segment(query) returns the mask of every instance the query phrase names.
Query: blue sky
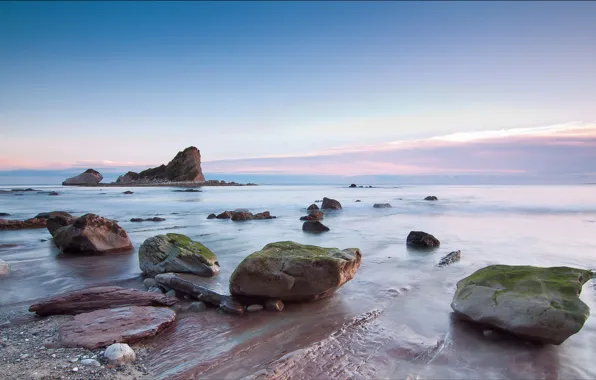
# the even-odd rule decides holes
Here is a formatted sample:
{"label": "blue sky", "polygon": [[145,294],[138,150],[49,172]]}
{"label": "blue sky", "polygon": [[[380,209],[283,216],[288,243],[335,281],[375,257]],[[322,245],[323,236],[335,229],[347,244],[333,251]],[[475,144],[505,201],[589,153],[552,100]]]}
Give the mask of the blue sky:
{"label": "blue sky", "polygon": [[69,167],[81,162],[109,162],[117,166],[151,165],[166,162],[187,145],[198,146],[205,161],[311,154],[333,148],[383,144],[394,141],[428,138],[462,132],[532,127],[596,121],[596,2],[126,2],[0,2],[0,169]]}

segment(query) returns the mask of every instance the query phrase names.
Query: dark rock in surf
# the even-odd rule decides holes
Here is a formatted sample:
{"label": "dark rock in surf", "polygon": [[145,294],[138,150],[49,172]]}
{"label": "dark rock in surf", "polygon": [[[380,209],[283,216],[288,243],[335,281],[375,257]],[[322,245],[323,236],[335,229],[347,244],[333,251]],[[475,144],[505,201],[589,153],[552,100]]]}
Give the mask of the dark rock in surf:
{"label": "dark rock in surf", "polygon": [[177,299],[141,291],[134,289],[130,289],[114,286],[106,286],[104,287],[94,287],[76,291],[61,294],[42,300],[31,305],[29,311],[41,316],[45,316],[61,314],[68,314],[72,315],[89,312],[96,310],[103,309],[126,306],[171,306],[178,302]]}
{"label": "dark rock in surf", "polygon": [[76,220],[76,218],[72,216],[66,216],[57,214],[48,218],[46,222],[46,226],[50,234],[51,234],[53,237],[57,230],[63,227],[73,224]]}
{"label": "dark rock in surf", "polygon": [[387,203],[376,203],[372,206],[375,208],[392,208],[391,204]]}
{"label": "dark rock in surf", "polygon": [[0,212],[0,217],[11,216],[11,214],[2,212]]}
{"label": "dark rock in surf", "polygon": [[238,212],[234,212],[231,219],[233,221],[242,221],[253,220],[254,218],[253,214],[249,212],[240,211]]}
{"label": "dark rock in surf", "polygon": [[218,219],[231,219],[232,217],[232,212],[230,211],[225,211],[215,217]]}
{"label": "dark rock in surf", "polygon": [[60,194],[57,192],[53,191],[48,194],[50,196],[57,196]]}
{"label": "dark rock in surf", "polygon": [[440,241],[432,235],[425,232],[419,231],[411,231],[407,237],[407,241],[406,242],[408,246],[422,248],[426,248],[437,247],[440,245]]}
{"label": "dark rock in surf", "polygon": [[311,204],[307,209],[307,211],[319,210],[319,209],[318,205],[314,204]]}
{"label": "dark rock in surf", "polygon": [[304,216],[300,218],[300,220],[305,221],[312,221],[323,220],[324,216],[324,214],[322,211],[316,210],[312,210],[309,214],[308,216]]}
{"label": "dark rock in surf", "polygon": [[214,214],[212,213],[208,215],[207,218],[208,219],[215,219],[217,216]]}
{"label": "dark rock in surf", "polygon": [[71,217],[73,216],[69,213],[65,211],[53,211],[51,212],[46,212],[37,214],[34,218],[41,218],[48,219],[55,216]]}
{"label": "dark rock in surf", "polygon": [[147,221],[152,222],[158,222],[167,220],[165,218],[157,217],[153,217],[151,218],[144,218],[146,219],[140,218],[131,218],[130,221],[133,222],[143,222]]}
{"label": "dark rock in surf", "polygon": [[330,229],[319,221],[305,221],[302,227],[302,230],[306,232],[317,233],[325,232],[330,231]]}
{"label": "dark rock in surf", "polygon": [[225,296],[219,305],[219,309],[225,313],[227,314],[238,315],[242,315],[244,312],[244,306],[239,302],[231,297],[227,296]]}
{"label": "dark rock in surf", "polygon": [[358,186],[356,184],[352,184],[348,187],[351,188],[355,188]]}
{"label": "dark rock in surf", "polygon": [[47,220],[44,218],[33,218],[25,220],[12,220],[0,219],[0,230],[12,230],[31,229],[42,228],[46,227]]}
{"label": "dark rock in surf", "polygon": [[439,199],[435,196],[428,196],[424,198],[424,200],[429,201],[436,201]]}
{"label": "dark rock in surf", "polygon": [[441,267],[454,263],[459,261],[461,257],[461,252],[462,251],[459,250],[451,252],[445,256],[439,261],[438,266]]}
{"label": "dark rock in surf", "polygon": [[355,200],[356,204],[357,203],[361,202],[361,200]]}
{"label": "dark rock in surf", "polygon": [[130,194],[134,194],[134,192],[130,191],[127,191],[123,192],[123,194],[130,195]]}
{"label": "dark rock in surf", "polygon": [[341,210],[342,208],[340,202],[334,199],[332,199],[324,197],[323,200],[322,204],[321,209],[330,209]]}
{"label": "dark rock in surf", "polygon": [[201,192],[201,190],[193,189],[187,189],[185,190],[173,190],[173,192],[183,192],[188,193],[193,192],[191,193],[197,192]]}

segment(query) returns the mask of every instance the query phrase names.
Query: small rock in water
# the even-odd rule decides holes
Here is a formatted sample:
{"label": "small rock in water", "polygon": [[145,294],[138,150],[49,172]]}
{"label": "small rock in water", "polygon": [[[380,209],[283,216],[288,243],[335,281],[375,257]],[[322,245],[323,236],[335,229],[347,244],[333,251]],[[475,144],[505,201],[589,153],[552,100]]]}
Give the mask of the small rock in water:
{"label": "small rock in water", "polygon": [[356,204],[357,203],[361,202],[361,200],[355,200]]}
{"label": "small rock in water", "polygon": [[167,292],[166,291],[166,296],[172,297],[176,297],[176,291],[172,289],[170,290]]}
{"label": "small rock in water", "polygon": [[127,195],[135,193],[131,191],[126,191],[124,192],[123,193],[123,194],[127,194]]}
{"label": "small rock in water", "polygon": [[258,304],[255,304],[248,306],[247,309],[248,312],[255,312],[263,310],[263,306]]}
{"label": "small rock in water", "polygon": [[216,214],[212,213],[208,215],[207,219],[214,219],[216,218]]}
{"label": "small rock in water", "polygon": [[387,203],[376,203],[372,206],[375,208],[392,208],[391,204]]}
{"label": "small rock in water", "polygon": [[144,286],[148,289],[150,289],[154,287],[156,287],[156,281],[152,278],[146,278],[143,282]]}
{"label": "small rock in water", "polygon": [[406,245],[419,248],[428,248],[437,247],[440,245],[440,241],[432,235],[428,233],[421,231],[411,231],[407,237]]}
{"label": "small rock in water", "polygon": [[459,250],[451,252],[449,254],[443,257],[440,261],[438,265],[440,267],[445,266],[451,264],[460,260],[461,256],[461,252],[462,251]]}
{"label": "small rock in water", "polygon": [[266,301],[265,305],[265,309],[271,311],[282,311],[284,307],[284,305],[283,301],[279,300],[270,299]]}
{"label": "small rock in water", "polygon": [[330,231],[330,229],[319,221],[305,221],[302,227],[302,231],[317,233]]}
{"label": "small rock in water", "polygon": [[81,364],[87,366],[94,366],[98,367],[101,365],[97,360],[91,359],[83,359],[82,361],[81,359]]}
{"label": "small rock in water", "polygon": [[116,343],[111,345],[105,350],[104,355],[108,361],[109,364],[123,364],[129,362],[134,362],[136,359],[136,354],[128,344]]}
{"label": "small rock in water", "polygon": [[196,312],[202,312],[207,310],[207,306],[205,302],[199,301],[195,302],[192,302],[189,308],[189,311]]}
{"label": "small rock in water", "polygon": [[424,200],[429,201],[436,201],[439,199],[435,196],[428,196],[424,198]]}
{"label": "small rock in water", "polygon": [[20,356],[21,359],[25,359],[29,357],[29,354],[24,354]]}

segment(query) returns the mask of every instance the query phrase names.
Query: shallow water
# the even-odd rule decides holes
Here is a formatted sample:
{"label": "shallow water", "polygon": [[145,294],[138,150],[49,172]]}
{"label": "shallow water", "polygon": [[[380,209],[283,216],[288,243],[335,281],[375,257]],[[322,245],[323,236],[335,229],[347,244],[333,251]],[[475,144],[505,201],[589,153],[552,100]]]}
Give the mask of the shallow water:
{"label": "shallow water", "polygon": [[[225,287],[232,270],[247,255],[272,241],[293,240],[302,243],[341,248],[358,247],[363,251],[363,262],[356,276],[333,297],[309,304],[287,306],[282,313],[265,312],[236,317],[214,313],[180,314],[175,327],[161,334],[147,364],[158,378],[278,378],[357,379],[361,378],[508,379],[596,378],[596,365],[590,361],[596,345],[596,320],[591,316],[582,330],[560,346],[538,346],[500,335],[485,337],[481,329],[452,318],[450,304],[457,281],[483,266],[499,263],[596,268],[596,186],[580,186],[409,186],[366,189],[325,186],[208,187],[199,193],[179,193],[170,188],[132,188],[133,195],[121,194],[127,188],[35,188],[58,191],[61,196],[49,196],[45,193],[0,194],[0,212],[12,213],[11,219],[25,219],[43,211],[64,210],[76,214],[91,212],[120,221],[137,248],[147,237],[166,232],[180,232],[200,241],[217,253],[222,270],[213,282]],[[90,257],[61,256],[51,241],[49,233],[44,229],[0,232],[0,245],[16,243],[16,247],[0,248],[0,257],[11,264],[12,275],[0,281],[0,307],[91,285],[117,282],[140,277],[136,252]],[[305,207],[325,196],[339,199],[345,210],[327,214],[323,223],[332,229],[321,236],[302,233],[299,217],[306,214]],[[206,220],[206,215],[236,208],[248,208],[254,212],[269,210],[279,218],[239,223],[226,220]],[[408,251],[404,241],[410,230],[428,231],[441,240],[441,248],[428,252]],[[463,254],[461,262],[441,269],[435,266],[442,256],[459,248]],[[595,311],[595,292],[591,282],[585,285],[581,298]],[[130,217],[165,216],[166,222],[131,223]],[[408,336],[429,348],[423,355],[408,346]],[[392,203],[392,209],[372,209],[372,203]],[[439,202],[422,201],[426,195],[438,195]]]}

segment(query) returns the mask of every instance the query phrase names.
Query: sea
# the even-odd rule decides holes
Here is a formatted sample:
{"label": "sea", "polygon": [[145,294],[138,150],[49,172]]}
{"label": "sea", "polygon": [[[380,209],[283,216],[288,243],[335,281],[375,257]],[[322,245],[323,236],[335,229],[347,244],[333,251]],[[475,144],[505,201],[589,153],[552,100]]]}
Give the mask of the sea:
{"label": "sea", "polygon": [[[490,264],[561,266],[596,269],[596,185],[539,186],[382,186],[370,188],[349,188],[345,185],[224,187],[203,187],[200,192],[175,192],[176,188],[27,186],[42,192],[0,193],[0,211],[12,214],[7,219],[26,219],[46,211],[67,211],[76,215],[94,213],[118,221],[131,237],[135,252],[94,256],[63,255],[54,245],[47,229],[0,231],[0,257],[12,266],[11,276],[0,279],[0,307],[29,303],[33,300],[89,286],[127,284],[140,288],[142,279],[137,253],[138,247],[150,236],[172,232],[184,234],[206,245],[218,256],[222,271],[212,279],[214,287],[226,287],[232,271],[248,255],[275,241],[292,241],[326,247],[359,248],[364,256],[356,276],[331,297],[307,304],[287,304],[282,312],[247,313],[241,317],[218,314],[214,309],[203,313],[181,313],[174,326],[156,337],[145,365],[156,379],[592,379],[596,378],[596,314],[589,317],[582,330],[559,346],[535,344],[459,320],[449,307],[459,280]],[[326,196],[340,201],[344,210],[327,213],[323,222],[331,231],[315,235],[303,232],[300,217],[307,214],[306,207]],[[270,211],[277,219],[239,222],[206,219],[208,214],[247,207],[252,212]],[[429,251],[410,250],[406,245],[406,236],[412,230],[429,232],[440,240],[441,246]],[[580,298],[596,313],[596,292],[592,281],[585,284]],[[442,256],[460,249],[461,261],[445,267],[436,266]],[[163,222],[130,223],[131,218],[165,217]],[[373,203],[390,203],[392,208],[373,208]],[[438,201],[424,201],[428,195],[438,196]],[[60,196],[49,196],[48,191],[57,191]],[[4,191],[21,186],[3,186]]]}

